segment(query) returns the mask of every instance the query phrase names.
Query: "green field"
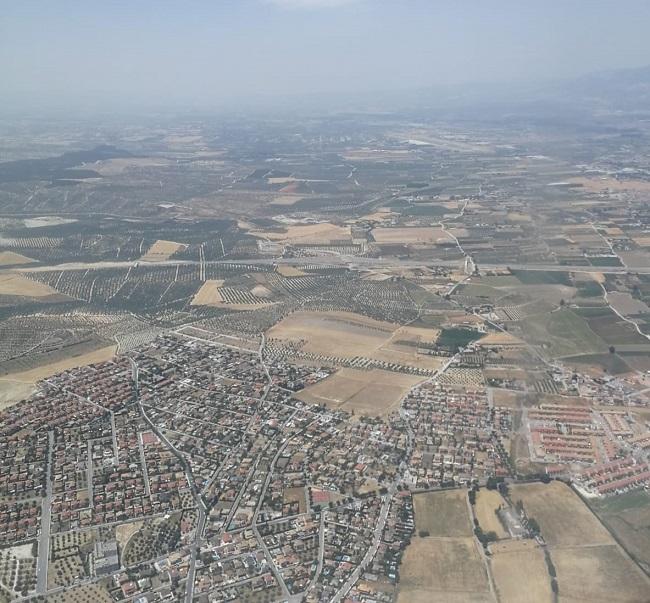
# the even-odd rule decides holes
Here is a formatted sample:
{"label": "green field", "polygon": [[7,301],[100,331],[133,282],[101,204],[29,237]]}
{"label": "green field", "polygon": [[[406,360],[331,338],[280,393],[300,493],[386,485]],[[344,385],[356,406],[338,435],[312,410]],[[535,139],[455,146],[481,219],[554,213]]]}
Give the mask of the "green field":
{"label": "green field", "polygon": [[588,354],[580,355],[568,358],[565,358],[565,362],[570,365],[576,364],[581,365],[594,365],[599,366],[608,373],[614,375],[630,372],[631,368],[620,355],[607,353],[608,354]]}
{"label": "green field", "polygon": [[456,352],[460,347],[464,347],[473,341],[480,339],[484,334],[473,329],[461,328],[443,328],[436,342],[436,346]]}
{"label": "green field", "polygon": [[573,285],[569,272],[554,271],[518,270],[511,270],[512,274],[523,284],[528,285],[553,284],[569,286]]}
{"label": "green field", "polygon": [[542,315],[530,316],[516,323],[518,330],[516,334],[522,337],[531,344],[543,347],[549,356],[554,357],[572,356],[587,353],[607,352],[607,344],[589,327],[589,323],[571,309],[564,308],[561,310]]}
{"label": "green field", "polygon": [[628,552],[646,571],[650,571],[650,493],[640,490],[600,500],[589,501],[589,505],[596,514],[614,534]]}

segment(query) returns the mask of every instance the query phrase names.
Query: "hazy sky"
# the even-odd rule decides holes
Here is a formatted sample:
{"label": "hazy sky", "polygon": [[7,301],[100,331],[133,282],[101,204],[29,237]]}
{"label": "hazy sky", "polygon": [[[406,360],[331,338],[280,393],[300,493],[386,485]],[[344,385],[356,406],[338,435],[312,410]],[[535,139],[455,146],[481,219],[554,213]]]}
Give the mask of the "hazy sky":
{"label": "hazy sky", "polygon": [[164,105],[220,106],[244,99],[299,94],[346,93],[417,88],[477,81],[503,81],[567,76],[605,69],[650,64],[650,0],[155,0],[3,0],[0,21],[0,85],[8,102],[81,103],[102,99],[106,102]]}

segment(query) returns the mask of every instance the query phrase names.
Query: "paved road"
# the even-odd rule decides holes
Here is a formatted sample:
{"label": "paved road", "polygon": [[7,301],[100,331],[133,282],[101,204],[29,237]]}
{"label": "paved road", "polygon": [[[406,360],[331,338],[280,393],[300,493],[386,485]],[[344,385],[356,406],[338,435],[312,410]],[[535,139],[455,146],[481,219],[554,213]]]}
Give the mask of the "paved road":
{"label": "paved road", "polygon": [[389,488],[389,492],[383,498],[382,508],[377,523],[373,536],[372,542],[359,566],[353,572],[348,579],[331,600],[331,603],[340,603],[345,597],[360,577],[365,568],[373,559],[379,547],[384,528],[388,514],[392,497],[396,489],[396,483]]}
{"label": "paved road", "polygon": [[[334,265],[353,268],[422,268],[422,266],[459,268],[465,265],[465,257],[454,260],[433,260],[428,262],[409,260],[398,260],[394,258],[375,258],[339,255],[323,255],[323,256],[299,258],[260,258],[245,260],[227,260],[208,262],[204,264],[217,265],[227,264],[244,265]],[[630,272],[650,274],[650,266],[629,267],[623,266],[615,267],[599,267],[576,265],[538,264],[488,263],[479,262],[479,269],[484,270],[504,270],[508,268],[533,271],[550,271],[613,274]],[[46,272],[50,271],[113,268],[128,268],[136,265],[147,266],[156,266],[203,265],[199,260],[168,260],[152,263],[137,261],[108,261],[67,263],[55,265],[26,267],[20,268],[20,272]]]}
{"label": "paved road", "polygon": [[37,593],[42,594],[46,593],[47,589],[47,579],[49,556],[49,547],[51,520],[51,505],[53,496],[52,491],[52,472],[54,441],[54,431],[48,431],[48,453],[46,475],[46,494],[42,502],[41,521],[41,525],[38,548],[37,570]]}

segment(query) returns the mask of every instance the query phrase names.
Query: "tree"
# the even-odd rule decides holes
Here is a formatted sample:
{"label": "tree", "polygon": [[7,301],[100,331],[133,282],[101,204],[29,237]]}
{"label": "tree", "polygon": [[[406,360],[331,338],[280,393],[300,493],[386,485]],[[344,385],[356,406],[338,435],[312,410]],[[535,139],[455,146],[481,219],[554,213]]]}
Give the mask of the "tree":
{"label": "tree", "polygon": [[487,481],[486,486],[487,490],[493,490],[497,489],[498,485],[498,481],[496,477],[494,476],[490,476]]}
{"label": "tree", "polygon": [[537,535],[540,533],[540,527],[537,521],[533,518],[528,518],[528,526],[532,534]]}

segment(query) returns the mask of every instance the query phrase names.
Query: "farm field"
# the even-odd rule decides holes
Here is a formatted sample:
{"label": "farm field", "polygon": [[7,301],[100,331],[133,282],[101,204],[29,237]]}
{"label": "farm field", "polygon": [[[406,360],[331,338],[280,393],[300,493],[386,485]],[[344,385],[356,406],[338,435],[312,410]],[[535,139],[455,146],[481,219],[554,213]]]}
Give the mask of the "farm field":
{"label": "farm field", "polygon": [[589,503],[593,510],[616,536],[622,545],[633,558],[648,571],[650,571],[650,494],[643,490],[623,494],[614,498],[590,501]]}
{"label": "farm field", "polygon": [[559,589],[559,601],[571,602],[576,601],[610,601],[636,603],[646,601],[650,592],[650,580],[616,544],[589,547],[570,547],[552,548],[551,557],[556,570]]}
{"label": "farm field", "polygon": [[530,603],[550,603],[554,600],[551,588],[551,578],[548,571],[543,551],[534,540],[526,539],[522,540],[510,540],[497,543],[490,546],[491,558],[491,568],[500,603],[519,603],[523,601]]}
{"label": "farm field", "polygon": [[347,357],[366,356],[376,350],[390,338],[397,326],[390,323],[378,321],[356,314],[345,312],[295,312],[284,319],[267,332],[267,338],[287,339],[298,342],[306,342],[302,349],[308,352],[329,355],[335,355]]}
{"label": "farm field", "polygon": [[219,290],[224,284],[224,280],[206,280],[194,296],[190,304],[194,306],[209,305],[218,305],[223,301]]}
{"label": "farm field", "polygon": [[440,241],[448,242],[453,240],[442,228],[434,227],[416,227],[394,228],[386,228],[380,227],[372,230],[372,234],[376,242],[380,244],[395,244],[399,243],[406,244],[434,244]]}
{"label": "farm field", "polygon": [[425,531],[432,537],[438,537],[459,538],[472,536],[472,527],[467,506],[467,492],[463,489],[454,489],[446,491],[421,493],[414,496],[414,504],[416,527],[417,532]]}
{"label": "farm field", "polygon": [[502,525],[497,516],[495,511],[501,506],[506,505],[498,491],[481,488],[477,494],[474,508],[474,512],[481,528],[485,532],[491,531],[496,533],[498,538],[507,538],[508,534]]}
{"label": "farm field", "polygon": [[402,327],[396,324],[377,320],[349,312],[304,312],[298,311],[291,314],[267,331],[267,338],[293,342],[299,345],[302,351],[317,354],[347,358],[360,356],[427,369],[437,369],[441,364],[441,358],[418,353],[417,342],[430,343],[436,339],[439,330],[406,326]]}
{"label": "farm field", "polygon": [[607,343],[591,329],[588,322],[570,309],[563,309],[556,312],[529,317],[516,323],[518,328],[516,334],[527,340],[531,344],[544,347],[548,355],[552,357],[560,357],[588,353],[607,352]]}
{"label": "farm field", "polygon": [[179,250],[184,249],[186,245],[172,241],[162,240],[157,240],[140,259],[141,261],[154,262],[158,262],[166,260]]}
{"label": "farm field", "polygon": [[22,383],[28,385],[32,385],[57,373],[73,368],[106,361],[112,359],[116,352],[116,346],[112,345],[91,351],[77,356],[73,356],[59,360],[58,361],[21,372],[4,375],[0,378],[0,388],[1,390],[3,381],[13,383],[12,388],[18,387],[15,383]]}
{"label": "farm field", "polygon": [[28,398],[35,390],[34,384],[6,378],[2,377],[0,380],[0,410],[2,410],[21,400]]}
{"label": "farm field", "polygon": [[375,369],[367,371],[348,368],[343,368],[325,379],[300,391],[296,396],[305,402],[317,404],[324,404],[329,408],[340,409],[368,416],[380,416],[390,413],[411,388],[425,379],[421,377],[396,373]]}
{"label": "farm field", "polygon": [[516,484],[511,487],[511,498],[513,502],[521,500],[527,515],[537,520],[540,526],[542,534],[547,543],[552,546],[564,546],[610,544],[614,541],[611,536],[589,509],[573,491],[570,487],[560,481],[554,481],[548,484],[537,483],[529,484]]}
{"label": "farm field", "polygon": [[57,296],[60,298],[65,298],[59,292],[45,284],[40,282],[31,280],[15,272],[5,272],[0,274],[0,295],[9,295],[42,298],[53,296]]}
{"label": "farm field", "polygon": [[7,267],[24,264],[33,263],[37,261],[25,256],[21,254],[9,251],[4,251],[0,253],[0,267]]}
{"label": "farm field", "polygon": [[289,226],[277,231],[265,230],[250,230],[248,234],[264,239],[290,244],[330,244],[334,241],[351,241],[351,236],[349,227],[343,227],[328,222],[315,224],[305,224]]}
{"label": "farm field", "polygon": [[398,599],[398,603],[428,603],[432,601],[459,603],[463,602],[478,603],[493,601],[490,591],[487,573],[473,538],[418,538],[408,546],[403,559]]}

